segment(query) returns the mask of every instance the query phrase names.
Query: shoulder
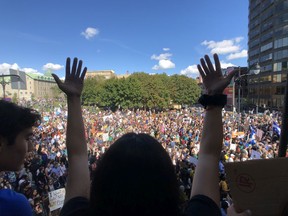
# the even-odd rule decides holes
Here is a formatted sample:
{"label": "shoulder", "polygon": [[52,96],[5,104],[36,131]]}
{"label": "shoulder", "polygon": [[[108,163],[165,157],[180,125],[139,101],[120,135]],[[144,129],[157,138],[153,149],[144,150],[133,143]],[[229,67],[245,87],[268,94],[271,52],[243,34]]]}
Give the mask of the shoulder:
{"label": "shoulder", "polygon": [[210,198],[206,196],[202,195],[195,195],[197,196],[193,196],[189,202],[184,215],[188,216],[191,215],[195,216],[200,215],[206,215],[221,216],[221,212],[220,209],[216,203]]}
{"label": "shoulder", "polygon": [[[32,209],[30,204],[24,195],[16,192],[12,190],[7,189],[3,189],[1,190],[0,191],[0,208],[1,216],[5,216],[19,215],[28,215],[26,216],[32,215]],[[3,215],[1,214],[4,213]]]}
{"label": "shoulder", "polygon": [[88,215],[89,211],[89,202],[87,198],[81,197],[75,197],[65,202],[63,208],[61,209],[60,216],[76,216],[81,215],[83,216]]}

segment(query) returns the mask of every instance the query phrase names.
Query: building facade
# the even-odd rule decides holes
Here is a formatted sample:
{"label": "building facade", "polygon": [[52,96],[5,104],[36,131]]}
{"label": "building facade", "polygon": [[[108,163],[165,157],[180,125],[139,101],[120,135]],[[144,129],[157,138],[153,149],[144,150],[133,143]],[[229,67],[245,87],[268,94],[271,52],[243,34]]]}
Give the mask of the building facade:
{"label": "building facade", "polygon": [[85,79],[90,78],[92,78],[98,76],[105,77],[105,79],[108,79],[116,77],[115,72],[112,70],[98,70],[96,71],[87,71],[85,78]]}
{"label": "building facade", "polygon": [[249,22],[248,29],[249,27],[248,40],[248,67],[253,68],[258,62],[262,71],[257,75],[248,76],[248,99],[259,108],[282,109],[284,105],[284,98],[287,75],[288,57],[288,0],[249,0]]}
{"label": "building facade", "polygon": [[[10,69],[9,72],[13,75],[18,75],[20,78],[20,80],[13,80],[13,78],[6,78],[7,85],[6,83],[5,88],[5,97],[8,99],[16,98],[19,99],[31,100],[33,98],[37,99],[44,98],[51,98],[55,97],[55,91],[53,91],[53,87],[56,87],[57,85],[53,77],[41,75],[41,74],[26,73],[22,71]],[[3,89],[1,89],[0,94],[3,95]]]}

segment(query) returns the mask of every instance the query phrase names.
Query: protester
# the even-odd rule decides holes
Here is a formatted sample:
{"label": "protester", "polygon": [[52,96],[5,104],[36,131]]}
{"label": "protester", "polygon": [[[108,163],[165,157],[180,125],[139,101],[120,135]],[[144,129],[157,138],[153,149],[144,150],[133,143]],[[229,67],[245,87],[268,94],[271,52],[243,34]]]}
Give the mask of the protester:
{"label": "protester", "polygon": [[[32,144],[29,139],[32,135],[32,127],[39,124],[40,116],[37,112],[27,108],[20,107],[15,104],[1,100],[0,103],[0,172],[9,171],[19,171],[23,165],[25,156],[27,152],[32,150]],[[10,186],[8,186],[5,188],[0,190],[0,216],[23,215],[32,215],[32,210],[30,205],[26,198],[23,195],[12,190]],[[16,184],[16,178],[13,172],[13,181],[11,181],[11,185]]]}
{"label": "protester", "polygon": [[[96,107],[83,107],[82,113],[85,127],[85,144],[87,144],[88,154],[87,162],[89,166],[91,180],[95,173],[96,169],[104,155],[112,144],[123,135],[129,132],[149,134],[159,141],[170,157],[175,168],[181,197],[180,204],[182,210],[189,204],[187,199],[190,195],[193,181],[199,157],[200,143],[202,135],[205,112],[202,108],[193,107],[177,110],[142,110],[138,109],[128,110],[118,110],[114,112],[107,110],[101,110]],[[44,99],[32,101],[19,101],[20,105],[36,109],[43,117],[42,124],[34,129],[31,141],[35,146],[25,159],[24,166],[17,172],[0,172],[0,189],[10,189],[23,194],[30,200],[35,213],[41,210],[32,203],[38,203],[43,206],[42,215],[49,215],[49,206],[48,193],[56,189],[65,187],[67,181],[66,177],[69,169],[67,159],[67,150],[65,142],[66,137],[65,133],[67,120],[67,106],[63,99]],[[257,159],[267,159],[276,157],[278,153],[281,122],[281,112],[273,111],[256,114],[250,112],[242,114],[243,120],[239,121],[235,113],[222,110],[224,134],[219,167],[219,179],[225,176],[225,170],[222,164],[231,161],[243,161]],[[36,188],[42,200],[33,199],[32,193]],[[222,197],[221,204],[232,203],[229,198]],[[59,181],[55,174],[60,176]]]}

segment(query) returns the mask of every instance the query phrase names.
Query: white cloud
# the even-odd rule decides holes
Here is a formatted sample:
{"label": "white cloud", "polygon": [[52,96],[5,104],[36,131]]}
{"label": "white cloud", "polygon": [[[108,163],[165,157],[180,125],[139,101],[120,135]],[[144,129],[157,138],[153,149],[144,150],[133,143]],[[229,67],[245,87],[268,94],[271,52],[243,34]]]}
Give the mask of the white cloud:
{"label": "white cloud", "polygon": [[[191,65],[184,69],[180,71],[180,74],[183,75],[189,76],[200,75],[196,64],[192,65]],[[228,67],[234,67],[235,65],[231,63],[228,63],[221,61],[220,60],[221,68],[226,69]],[[213,67],[215,68],[215,66],[213,63]]]}
{"label": "white cloud", "polygon": [[[229,67],[235,67],[236,65],[232,63],[228,63],[221,61],[220,60],[221,68],[224,69],[225,69]],[[214,67],[215,69],[215,65],[213,65]]]}
{"label": "white cloud", "polygon": [[240,58],[244,58],[248,56],[247,51],[248,50],[242,50],[241,52],[233,53],[227,56],[227,60],[237,59]]}
{"label": "white cloud", "polygon": [[158,65],[154,65],[152,69],[155,70],[168,69],[175,68],[175,64],[170,60],[166,59],[161,59],[163,60],[159,60]]}
{"label": "white cloud", "polygon": [[20,70],[24,72],[27,73],[39,73],[36,69],[30,68],[24,68]]}
{"label": "white cloud", "polygon": [[170,48],[163,48],[163,52],[164,50],[166,52],[170,50]]}
{"label": "white cloud", "polygon": [[151,56],[151,59],[154,60],[158,60],[158,61],[162,60],[171,59],[169,58],[173,55],[170,53],[165,53],[161,54],[158,56],[154,54]]}
{"label": "white cloud", "polygon": [[180,71],[180,74],[183,75],[188,75],[186,76],[194,74],[199,74],[197,67],[197,65],[191,65],[186,68]]}
{"label": "white cloud", "polygon": [[152,69],[155,70],[159,70],[175,68],[175,63],[172,62],[171,58],[172,54],[170,53],[163,53],[159,55],[158,56],[154,54],[151,57],[152,60],[157,60],[158,62],[158,64],[153,66]]}
{"label": "white cloud", "polygon": [[93,38],[94,37],[100,33],[98,29],[90,27],[89,27],[83,32],[81,32],[81,36],[82,35],[87,39]]}
{"label": "white cloud", "polygon": [[212,54],[215,53],[222,54],[235,53],[239,52],[241,48],[240,43],[243,39],[243,37],[237,37],[229,40],[216,41],[212,41],[214,40],[208,41],[206,40],[201,43],[201,45],[207,46],[207,50],[208,48]]}
{"label": "white cloud", "polygon": [[15,63],[11,65],[12,64],[4,63],[2,64],[0,64],[0,74],[9,74],[9,69],[13,69],[15,70],[19,69],[19,68],[18,64]]}
{"label": "white cloud", "polygon": [[58,64],[48,63],[46,64],[41,68],[45,71],[49,70],[53,71],[62,69],[64,66]]}

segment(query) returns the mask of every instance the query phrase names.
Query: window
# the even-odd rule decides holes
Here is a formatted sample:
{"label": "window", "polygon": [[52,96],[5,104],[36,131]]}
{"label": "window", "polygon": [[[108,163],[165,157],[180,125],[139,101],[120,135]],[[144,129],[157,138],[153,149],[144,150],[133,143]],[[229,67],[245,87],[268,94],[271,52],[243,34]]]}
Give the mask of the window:
{"label": "window", "polygon": [[283,61],[283,62],[274,63],[273,70],[274,72],[278,71],[287,70],[288,64],[288,62],[287,61]]}
{"label": "window", "polygon": [[261,72],[272,71],[272,66],[270,63],[269,65],[261,66]]}
{"label": "window", "polygon": [[260,62],[265,62],[263,61],[271,60],[273,56],[272,53],[270,53],[261,57],[260,58]]}
{"label": "window", "polygon": [[288,57],[288,50],[280,50],[282,51],[275,52],[274,55],[274,60],[277,60],[281,59],[286,58]]}
{"label": "window", "polygon": [[269,43],[264,45],[260,48],[261,52],[263,52],[267,50],[272,48],[273,47],[273,43],[271,42]]}
{"label": "window", "polygon": [[249,46],[251,48],[259,44],[260,40],[258,37],[257,39],[250,41]]}
{"label": "window", "polygon": [[282,78],[281,74],[276,74],[274,75],[273,76],[273,83],[281,83],[282,82]]}
{"label": "window", "polygon": [[259,48],[252,50],[249,52],[249,56],[251,57],[256,55],[259,54]]}
{"label": "window", "polygon": [[288,46],[288,37],[284,37],[286,38],[282,38],[274,41],[274,48],[277,49],[275,48],[279,48],[283,47]]}
{"label": "window", "polygon": [[265,41],[273,36],[273,32],[271,31],[265,34],[261,37],[261,42]]}

